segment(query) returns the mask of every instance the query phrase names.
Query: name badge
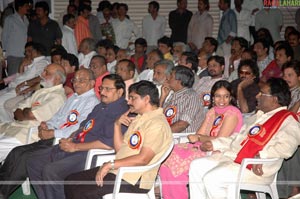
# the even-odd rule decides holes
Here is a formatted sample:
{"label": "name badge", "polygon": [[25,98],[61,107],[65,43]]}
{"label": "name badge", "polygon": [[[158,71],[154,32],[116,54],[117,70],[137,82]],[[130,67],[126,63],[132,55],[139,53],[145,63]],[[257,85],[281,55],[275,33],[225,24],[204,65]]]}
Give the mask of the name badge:
{"label": "name badge", "polygon": [[203,106],[209,106],[210,104],[211,95],[207,93],[203,95]]}
{"label": "name badge", "polygon": [[139,131],[135,131],[137,132],[134,132],[131,136],[129,140],[129,144],[128,142],[130,148],[135,149],[139,149],[140,145],[141,145],[142,139],[141,135]]}

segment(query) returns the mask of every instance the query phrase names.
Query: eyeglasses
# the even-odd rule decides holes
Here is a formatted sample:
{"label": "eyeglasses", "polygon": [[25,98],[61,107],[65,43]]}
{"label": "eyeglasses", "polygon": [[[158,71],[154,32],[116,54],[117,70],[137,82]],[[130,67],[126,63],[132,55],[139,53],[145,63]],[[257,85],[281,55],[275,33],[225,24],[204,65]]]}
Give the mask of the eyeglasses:
{"label": "eyeglasses", "polygon": [[248,71],[239,71],[239,74],[242,75],[251,75],[252,73]]}
{"label": "eyeglasses", "polygon": [[264,94],[261,90],[259,93],[261,96],[272,97],[273,95],[265,93]]}
{"label": "eyeglasses", "polygon": [[89,68],[94,69],[98,68],[98,65],[91,64],[93,65],[89,65]]}
{"label": "eyeglasses", "polygon": [[99,88],[100,92],[104,90],[107,92],[109,92],[114,89],[118,89],[117,88],[105,87],[99,86]]}
{"label": "eyeglasses", "polygon": [[83,83],[90,80],[91,79],[82,79],[72,78],[71,81],[73,83],[77,83],[75,82],[79,83]]}

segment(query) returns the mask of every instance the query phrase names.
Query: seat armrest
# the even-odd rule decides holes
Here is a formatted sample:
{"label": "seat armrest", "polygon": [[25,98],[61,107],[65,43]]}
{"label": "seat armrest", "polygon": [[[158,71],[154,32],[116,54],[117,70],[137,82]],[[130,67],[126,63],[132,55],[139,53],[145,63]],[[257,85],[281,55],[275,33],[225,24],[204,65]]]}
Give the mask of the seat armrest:
{"label": "seat armrest", "polygon": [[[101,159],[103,155],[107,155],[110,154],[114,156],[115,150],[113,149],[109,150],[101,149],[90,149],[88,152],[85,164],[85,168],[84,169],[86,170],[91,168],[92,160],[94,156],[101,156]],[[100,162],[99,158],[97,158],[97,161],[96,166],[99,166]]]}

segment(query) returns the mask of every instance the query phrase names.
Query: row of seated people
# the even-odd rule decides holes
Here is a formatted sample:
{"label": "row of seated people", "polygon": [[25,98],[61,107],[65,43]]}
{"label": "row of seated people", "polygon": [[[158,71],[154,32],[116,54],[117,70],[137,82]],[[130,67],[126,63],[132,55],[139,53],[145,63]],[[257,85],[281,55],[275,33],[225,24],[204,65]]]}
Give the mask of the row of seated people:
{"label": "row of seated people", "polygon": [[[154,71],[156,67],[159,68],[158,65],[163,65],[162,67],[164,70],[169,72],[170,76],[167,78],[165,73],[162,79],[159,79],[159,71],[154,75],[154,79],[162,86],[161,99],[161,105],[164,106],[166,115],[169,123],[171,124],[171,128],[173,132],[187,132],[196,131],[198,128],[205,115],[205,110],[202,105],[200,108],[196,105],[202,104],[206,106],[210,104],[204,101],[210,91],[207,84],[210,84],[210,87],[218,80],[222,79],[222,74],[224,67],[224,58],[218,56],[214,56],[208,59],[208,72],[210,73],[210,77],[206,78],[201,78],[197,84],[192,84],[196,76],[195,73],[183,67],[178,67],[172,73],[172,62],[161,64],[155,64]],[[133,62],[122,60],[117,67],[117,73],[121,76],[123,80],[127,80],[123,77],[129,76],[131,80],[134,73],[134,64],[129,64]],[[255,77],[254,73],[242,71],[239,68],[239,73],[243,79],[246,76],[253,78]],[[105,64],[105,59],[99,55],[98,60],[103,61],[99,68]],[[185,74],[187,77],[181,79],[181,83],[179,85],[177,80],[180,80],[180,74]],[[169,100],[165,100],[169,94],[171,89],[174,93]],[[122,75],[126,67],[130,68],[129,65],[133,65],[131,70],[125,70],[125,75]],[[181,108],[174,108],[173,104],[182,104]],[[190,88],[195,85],[196,93],[190,89],[183,89],[186,88]],[[192,64],[188,63],[188,58],[186,65],[192,67]],[[48,73],[46,69],[44,75],[45,77]],[[90,69],[97,68],[91,65]],[[191,107],[188,111],[185,107]],[[26,82],[22,82],[22,84],[29,84]],[[167,79],[166,83],[161,82]],[[198,112],[198,117],[194,117]],[[188,92],[179,92],[184,90]],[[248,66],[252,64],[244,64]],[[203,86],[203,90],[199,89]],[[214,81],[207,81],[212,79]],[[99,91],[99,85],[97,88]],[[183,97],[186,100],[182,100]],[[180,114],[183,117],[179,117]],[[200,112],[201,116],[199,116]]]}
{"label": "row of seated people", "polygon": [[[150,116],[149,112],[157,110],[159,105],[158,90],[155,85],[146,81],[141,81],[130,86],[129,90],[128,105],[124,98],[125,84],[119,75],[108,75],[103,78],[101,90],[101,103],[95,106],[91,113],[80,123],[73,123],[79,119],[79,114],[73,111],[69,112],[66,104],[71,103],[71,97],[55,117],[67,114],[67,124],[64,119],[59,122],[53,119],[46,123],[44,121],[39,127],[39,135],[42,140],[32,144],[18,147],[12,150],[1,168],[1,174],[4,180],[23,180],[28,175],[32,181],[61,181],[67,177],[67,181],[91,181],[96,178],[95,182],[90,185],[72,184],[65,185],[65,193],[62,184],[49,184],[43,185],[33,184],[35,192],[39,198],[59,197],[74,198],[90,198],[99,197],[111,192],[113,188],[110,182],[114,180],[115,170],[121,166],[140,165],[150,164],[158,153],[157,145],[165,146],[170,140],[170,135],[166,135],[165,132],[171,133],[172,129],[166,118],[170,111],[160,109],[160,117],[156,114]],[[211,191],[207,186],[205,191],[201,192],[202,182],[196,183],[198,179],[203,179],[197,171],[204,167],[209,170],[209,164],[200,164],[191,169],[195,181],[190,182],[191,192],[191,198],[195,198],[202,194],[206,198],[205,192],[217,197],[225,195],[222,187],[230,175],[233,181],[238,172],[238,164],[233,162],[235,157],[242,158],[251,157],[251,154],[236,154],[241,150],[249,150],[249,146],[242,147],[240,143],[248,137],[248,133],[258,133],[259,124],[263,125],[264,130],[269,131],[271,127],[265,127],[265,122],[271,118],[273,123],[282,116],[291,98],[287,83],[281,79],[272,78],[262,85],[257,96],[259,111],[242,126],[242,113],[234,106],[234,100],[230,83],[224,80],[220,80],[213,85],[211,102],[212,106],[196,135],[188,136],[191,142],[201,142],[194,145],[176,146],[168,160],[162,166],[160,173],[163,179],[169,176],[167,169],[171,169],[172,174],[181,176],[182,170],[186,174],[190,162],[195,158],[204,157],[203,151],[218,150],[228,152],[219,157],[220,152],[216,151],[212,157],[217,158],[226,157],[225,161],[235,169],[218,165],[223,172],[229,173],[223,181],[215,176],[211,179],[215,183]],[[291,156],[299,144],[299,124],[288,111],[287,117],[275,132],[270,140],[266,142],[262,149],[258,148],[254,155],[258,155],[262,158],[278,157],[282,159],[275,165],[275,169],[263,168],[265,176],[259,168],[247,173],[252,180],[265,182],[279,169],[283,159]],[[94,148],[109,149],[113,147],[117,150],[116,162],[107,162],[101,169],[97,168],[76,174],[83,169],[87,149]],[[156,171],[150,178],[147,174],[128,176],[124,181],[123,190],[134,192],[147,192],[150,188],[144,184],[148,180],[154,180]],[[71,137],[62,139],[59,145],[52,146],[53,139],[48,139],[57,130],[51,129],[51,122],[63,128]],[[1,185],[2,195],[10,193],[19,185]],[[184,183],[188,177],[184,176],[179,185],[176,183],[169,191],[180,190],[175,186],[181,186],[181,190],[185,188]],[[80,69],[76,74],[77,78],[80,74],[88,76],[89,72],[87,69]],[[86,93],[93,91],[93,85],[89,85],[92,80],[86,80],[87,87]],[[78,130],[71,134],[68,130],[73,125],[80,125]],[[74,85],[85,85],[78,77]],[[130,127],[124,137],[124,141],[121,133],[126,131],[125,125]],[[86,106],[86,99],[76,101]],[[168,197],[168,190],[164,188],[164,197]],[[151,109],[145,112],[145,106],[150,104]],[[141,114],[139,116],[129,115],[129,112]],[[185,197],[184,192],[177,192],[181,197]],[[189,70],[183,67],[177,66],[173,71],[179,68]],[[284,151],[275,149],[285,147]],[[217,160],[212,167],[218,166]],[[183,164],[178,158],[184,159]],[[208,180],[205,184],[213,183]],[[196,160],[206,161],[201,158]],[[229,140],[225,137],[230,135]],[[215,191],[218,187],[221,190]]]}

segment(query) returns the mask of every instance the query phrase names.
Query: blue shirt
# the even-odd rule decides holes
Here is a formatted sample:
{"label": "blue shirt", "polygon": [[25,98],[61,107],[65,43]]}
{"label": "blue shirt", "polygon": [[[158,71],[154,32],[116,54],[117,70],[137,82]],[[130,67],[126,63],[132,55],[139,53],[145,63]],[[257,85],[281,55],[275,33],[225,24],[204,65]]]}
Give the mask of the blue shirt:
{"label": "blue shirt", "polygon": [[224,43],[229,35],[233,37],[235,37],[237,33],[237,22],[236,15],[232,9],[228,9],[225,11],[224,12],[220,22],[218,35],[217,40],[219,44],[220,45]]}
{"label": "blue shirt", "polygon": [[[127,102],[123,96],[121,98],[114,102],[108,104],[102,103],[98,104],[88,116],[87,119],[82,122],[74,137],[74,142],[77,143],[81,141],[85,143],[94,141],[98,140],[107,145],[113,147],[114,124],[115,120],[128,110]],[[86,134],[83,139],[78,137],[84,130],[84,129],[88,130]],[[126,128],[122,128],[122,132],[125,133]]]}
{"label": "blue shirt", "polygon": [[3,49],[6,50],[6,55],[9,56],[24,57],[24,48],[27,41],[27,29],[29,24],[28,20],[26,16],[25,15],[23,20],[20,15],[17,13],[14,14],[9,16],[5,19],[5,21],[2,33],[2,39]]}
{"label": "blue shirt", "polygon": [[[54,132],[55,138],[65,138],[69,137],[72,133],[78,129],[80,124],[83,120],[85,120],[88,115],[99,102],[99,101],[95,94],[94,89],[92,89],[80,95],[79,96],[76,92],[69,98],[67,100],[64,105],[60,109],[47,123],[49,129],[54,129]],[[77,123],[73,125],[67,126],[68,120],[68,119],[71,114],[73,114],[73,119],[75,118],[77,122]]]}

